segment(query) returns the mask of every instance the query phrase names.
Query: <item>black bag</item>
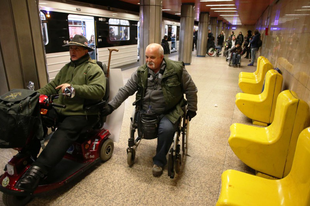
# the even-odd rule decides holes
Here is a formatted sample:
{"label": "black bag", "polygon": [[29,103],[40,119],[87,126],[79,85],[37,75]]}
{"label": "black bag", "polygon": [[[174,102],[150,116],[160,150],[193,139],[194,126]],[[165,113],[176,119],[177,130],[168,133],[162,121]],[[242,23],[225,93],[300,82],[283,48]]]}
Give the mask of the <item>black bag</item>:
{"label": "black bag", "polygon": [[37,138],[42,138],[43,134],[42,122],[40,118],[39,107],[38,103],[40,94],[35,91],[23,89],[15,89],[5,94],[0,96],[0,148],[6,148],[23,147],[26,143],[29,137],[32,135]]}
{"label": "black bag", "polygon": [[140,128],[141,130],[139,135],[140,137],[142,133],[143,138],[148,139],[152,139],[157,138],[158,133],[158,129],[159,119],[157,115],[151,115],[141,114],[140,117]]}

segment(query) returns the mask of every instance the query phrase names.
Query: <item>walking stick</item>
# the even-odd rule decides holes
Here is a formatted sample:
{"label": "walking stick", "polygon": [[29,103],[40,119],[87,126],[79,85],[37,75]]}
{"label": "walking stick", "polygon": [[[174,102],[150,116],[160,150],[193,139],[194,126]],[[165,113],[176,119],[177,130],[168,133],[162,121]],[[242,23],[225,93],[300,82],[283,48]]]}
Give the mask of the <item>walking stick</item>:
{"label": "walking stick", "polygon": [[110,61],[111,61],[111,53],[114,51],[118,52],[120,50],[116,49],[112,49],[108,48],[109,52],[109,56],[108,65],[107,73],[107,77],[109,77]]}

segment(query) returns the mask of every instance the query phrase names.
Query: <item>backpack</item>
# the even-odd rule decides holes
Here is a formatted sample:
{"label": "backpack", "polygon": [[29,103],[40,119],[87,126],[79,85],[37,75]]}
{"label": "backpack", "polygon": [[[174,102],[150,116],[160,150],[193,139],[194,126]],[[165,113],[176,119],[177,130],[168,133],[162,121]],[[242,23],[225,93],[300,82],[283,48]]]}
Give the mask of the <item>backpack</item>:
{"label": "backpack", "polygon": [[262,46],[262,40],[260,38],[257,43],[258,48]]}
{"label": "backpack", "polygon": [[23,147],[26,143],[29,137],[32,135],[38,138],[42,138],[43,134],[43,129],[42,122],[40,116],[39,104],[38,103],[40,94],[35,91],[23,89],[14,89],[0,96],[0,148],[8,148]]}

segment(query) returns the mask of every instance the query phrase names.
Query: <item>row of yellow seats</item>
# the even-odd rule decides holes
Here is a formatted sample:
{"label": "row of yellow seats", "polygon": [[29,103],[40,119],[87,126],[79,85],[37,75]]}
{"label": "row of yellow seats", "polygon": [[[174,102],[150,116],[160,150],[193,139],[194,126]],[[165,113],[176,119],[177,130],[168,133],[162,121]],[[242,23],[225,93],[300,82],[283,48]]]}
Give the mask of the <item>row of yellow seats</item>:
{"label": "row of yellow seats", "polygon": [[[252,175],[232,170],[225,171],[222,175],[222,189],[217,205],[238,205],[242,206],[255,205],[259,205],[263,206],[268,205],[310,205],[310,177],[306,174],[310,172],[310,128],[306,129],[301,133],[300,132],[309,125],[309,108],[307,103],[297,97],[296,93],[288,90],[284,91],[277,95],[281,91],[282,83],[282,77],[274,70],[269,69],[266,75],[264,90],[260,95],[237,93],[236,104],[240,110],[252,119],[265,117],[264,121],[272,123],[266,127],[259,127],[240,124],[236,123],[231,126],[231,134],[228,141],[232,149],[239,159],[249,166],[257,171],[259,176]],[[270,63],[266,58],[260,57],[258,64],[258,68],[263,68],[262,64]],[[251,78],[251,74],[239,74],[239,87],[241,78]],[[266,179],[258,176],[281,178],[283,178],[278,180]],[[252,74],[253,79],[257,79],[258,72]],[[296,147],[297,139],[299,145]],[[306,166],[302,163],[306,161]]]}
{"label": "row of yellow seats", "polygon": [[285,178],[275,180],[264,178],[233,170],[227,170],[222,175],[222,186],[220,196],[217,202],[216,206],[309,206],[310,204],[310,159],[310,127],[303,130],[299,136],[295,154],[291,171]]}

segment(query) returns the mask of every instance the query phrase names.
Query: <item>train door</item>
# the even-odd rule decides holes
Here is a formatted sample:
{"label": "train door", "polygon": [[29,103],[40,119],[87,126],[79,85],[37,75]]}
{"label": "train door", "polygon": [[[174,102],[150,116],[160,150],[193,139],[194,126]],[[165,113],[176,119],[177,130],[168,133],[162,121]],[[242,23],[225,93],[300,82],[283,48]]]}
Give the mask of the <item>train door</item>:
{"label": "train door", "polygon": [[88,46],[94,49],[94,51],[90,52],[89,51],[90,56],[92,59],[96,59],[96,43],[95,38],[96,40],[95,33],[96,35],[95,28],[95,24],[94,17],[88,16],[77,15],[69,14],[68,17],[68,21],[69,35],[70,41],[76,34],[83,35],[88,41]]}

